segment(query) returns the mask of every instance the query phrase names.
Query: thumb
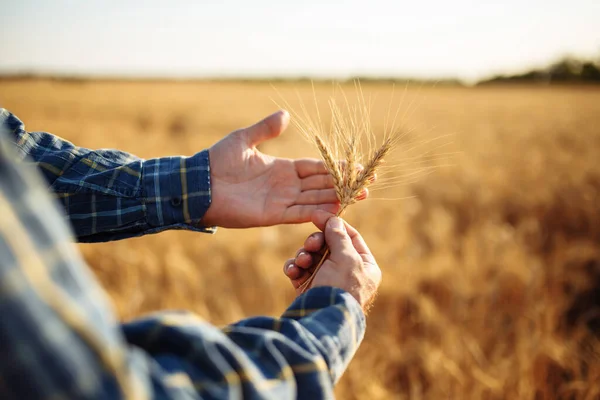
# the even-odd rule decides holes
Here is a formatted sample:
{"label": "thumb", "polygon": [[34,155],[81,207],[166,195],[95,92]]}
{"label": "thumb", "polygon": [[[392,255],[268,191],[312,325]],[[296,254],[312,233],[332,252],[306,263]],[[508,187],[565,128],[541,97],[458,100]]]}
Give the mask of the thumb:
{"label": "thumb", "polygon": [[333,217],[336,215],[327,211],[318,209],[312,214],[311,219],[313,223],[317,228],[318,229],[324,232],[328,221]]}
{"label": "thumb", "polygon": [[348,248],[353,248],[352,242],[347,232],[343,220],[335,216],[330,218],[327,222],[325,229],[325,240],[331,251],[332,255],[342,252]]}
{"label": "thumb", "polygon": [[259,122],[245,129],[246,136],[249,146],[256,146],[269,139],[279,136],[286,128],[289,122],[289,116],[288,112],[284,110],[281,110],[265,118]]}

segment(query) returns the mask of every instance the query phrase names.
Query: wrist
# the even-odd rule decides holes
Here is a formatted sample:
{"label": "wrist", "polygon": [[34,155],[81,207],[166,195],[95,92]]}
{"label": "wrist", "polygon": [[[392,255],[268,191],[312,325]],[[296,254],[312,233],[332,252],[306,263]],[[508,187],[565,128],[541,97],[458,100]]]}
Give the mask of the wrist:
{"label": "wrist", "polygon": [[190,157],[167,157],[147,160],[142,163],[142,195],[145,206],[147,222],[150,226],[160,230],[175,228],[182,228],[197,229],[201,224],[202,218],[211,204],[210,177],[210,171],[208,152],[202,151]]}
{"label": "wrist", "polygon": [[216,180],[213,173],[214,169],[213,160],[211,151],[212,147],[206,150],[207,158],[207,163],[208,167],[206,180],[207,179],[210,196],[210,202],[201,220],[201,224],[205,226],[219,226],[218,219],[218,202],[215,201],[215,186]]}

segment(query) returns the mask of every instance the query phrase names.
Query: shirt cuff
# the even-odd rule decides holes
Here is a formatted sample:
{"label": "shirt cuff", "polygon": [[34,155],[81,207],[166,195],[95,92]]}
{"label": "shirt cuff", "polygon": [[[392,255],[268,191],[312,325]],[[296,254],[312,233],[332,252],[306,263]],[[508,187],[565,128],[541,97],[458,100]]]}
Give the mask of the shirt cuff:
{"label": "shirt cuff", "polygon": [[211,204],[210,167],[208,150],[204,150],[191,157],[166,157],[147,160],[143,162],[142,169],[143,201],[145,205],[147,222],[151,229],[146,233],[155,233],[169,229],[181,229],[211,233],[216,231],[216,227],[207,227],[202,225],[202,219]]}

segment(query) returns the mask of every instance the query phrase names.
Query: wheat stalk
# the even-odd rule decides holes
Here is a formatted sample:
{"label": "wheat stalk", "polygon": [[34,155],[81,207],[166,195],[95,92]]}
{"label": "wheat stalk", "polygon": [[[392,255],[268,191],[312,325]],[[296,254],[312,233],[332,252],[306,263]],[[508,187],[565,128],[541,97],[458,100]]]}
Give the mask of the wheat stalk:
{"label": "wheat stalk", "polygon": [[[316,144],[328,172],[332,175],[337,196],[340,203],[340,209],[336,215],[341,216],[348,206],[353,204],[357,201],[357,197],[373,182],[378,169],[383,162],[386,156],[392,150],[394,143],[393,137],[389,136],[384,142],[373,154],[360,173],[357,173],[355,167],[358,156],[356,148],[356,137],[352,137],[346,144],[345,153],[345,164],[344,175],[341,174],[339,165],[330,149],[317,134],[314,138]],[[299,288],[303,294],[309,288],[317,273],[330,253],[329,247],[327,248],[312,274]]]}

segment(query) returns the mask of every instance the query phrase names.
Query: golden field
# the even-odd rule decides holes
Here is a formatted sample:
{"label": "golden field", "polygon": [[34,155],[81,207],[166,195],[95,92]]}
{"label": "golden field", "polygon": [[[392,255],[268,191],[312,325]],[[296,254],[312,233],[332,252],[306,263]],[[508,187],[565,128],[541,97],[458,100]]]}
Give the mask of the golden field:
{"label": "golden field", "polygon": [[[396,106],[400,108],[399,120],[415,147],[399,147],[394,165],[403,164],[395,174],[406,174],[403,184],[373,193],[372,198],[349,209],[346,219],[359,228],[383,269],[384,284],[370,317],[365,341],[336,389],[339,399],[600,399],[600,88],[511,86],[467,88],[411,86],[396,90]],[[22,118],[28,130],[46,130],[90,148],[114,147],[146,158],[179,154],[190,155],[211,145],[230,131],[251,124],[275,110],[280,95],[297,108],[297,94],[307,104],[314,104],[310,84],[276,83],[276,90],[264,83],[206,82],[120,82],[16,80],[0,82],[0,104]],[[107,244],[80,245],[85,257],[111,296],[122,320],[160,309],[190,309],[219,326],[252,315],[281,313],[294,295],[282,272],[283,261],[292,256],[313,228],[307,224],[244,230],[219,230],[215,236],[175,231]],[[264,152],[283,157],[317,156],[316,151],[291,128],[280,137],[260,147]],[[366,96],[373,96],[372,121],[375,131],[381,132],[391,95],[391,85],[370,83],[362,86]],[[319,83],[315,89],[324,113],[331,86]],[[450,152],[450,160],[430,156]]]}

